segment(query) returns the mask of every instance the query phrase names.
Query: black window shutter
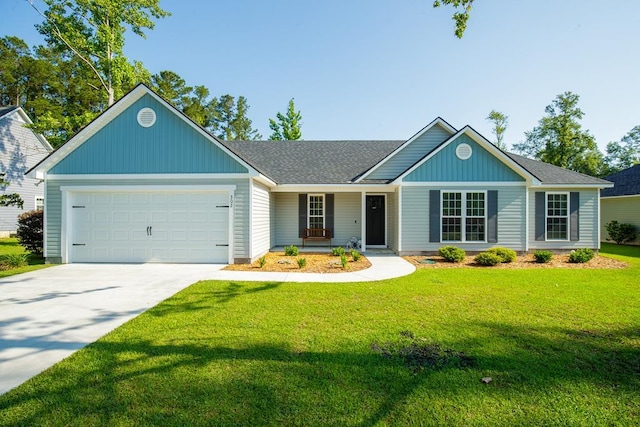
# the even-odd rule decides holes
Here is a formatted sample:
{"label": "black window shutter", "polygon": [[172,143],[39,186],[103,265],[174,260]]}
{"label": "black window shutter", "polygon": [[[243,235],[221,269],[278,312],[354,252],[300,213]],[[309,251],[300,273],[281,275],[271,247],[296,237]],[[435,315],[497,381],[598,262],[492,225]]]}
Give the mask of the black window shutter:
{"label": "black window shutter", "polygon": [[430,190],[429,209],[429,242],[440,242],[440,232],[441,228],[440,219],[440,190]]}
{"label": "black window shutter", "polygon": [[579,241],[579,198],[580,192],[571,192],[570,195],[569,205],[570,211],[570,241]]}
{"label": "black window shutter", "polygon": [[546,220],[546,199],[545,201],[546,193],[544,192],[535,192],[535,241],[545,241]]}
{"label": "black window shutter", "polygon": [[333,231],[334,225],[334,194],[325,194],[325,228],[332,230],[332,236],[334,235]]}
{"label": "black window shutter", "polygon": [[498,229],[497,225],[498,203],[498,190],[489,190],[487,194],[488,199],[487,204],[487,216],[488,214],[487,223],[487,239],[488,243],[498,243]]}
{"label": "black window shutter", "polygon": [[304,229],[307,228],[307,194],[299,194],[299,237],[301,238],[303,237]]}

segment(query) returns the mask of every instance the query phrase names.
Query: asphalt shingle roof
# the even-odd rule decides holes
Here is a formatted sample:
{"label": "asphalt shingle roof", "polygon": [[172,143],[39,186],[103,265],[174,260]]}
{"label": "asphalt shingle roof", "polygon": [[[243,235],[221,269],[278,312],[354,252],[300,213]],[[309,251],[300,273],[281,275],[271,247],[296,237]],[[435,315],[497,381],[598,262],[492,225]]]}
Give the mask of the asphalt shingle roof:
{"label": "asphalt shingle roof", "polygon": [[363,173],[378,163],[406,141],[304,141],[223,141],[223,144],[263,174],[279,184],[345,184],[351,182]]}
{"label": "asphalt shingle roof", "polygon": [[[402,145],[406,141],[302,141],[222,141],[222,143],[257,170],[279,184],[344,184],[352,182]],[[505,153],[514,161],[538,179],[542,184],[579,184],[598,185],[609,184],[607,181],[511,153]],[[385,184],[392,180],[363,180],[361,184]]]}
{"label": "asphalt shingle roof", "polygon": [[4,115],[9,113],[12,111],[16,110],[18,107],[14,106],[10,106],[6,107],[0,107],[0,117],[4,116]]}
{"label": "asphalt shingle roof", "polygon": [[637,165],[606,177],[605,179],[614,183],[614,187],[601,190],[601,197],[623,196],[632,195],[640,195],[640,165]]}
{"label": "asphalt shingle roof", "polygon": [[546,163],[521,156],[511,153],[506,153],[509,157],[539,180],[542,184],[574,184],[605,185],[610,183],[605,180],[569,170]]}

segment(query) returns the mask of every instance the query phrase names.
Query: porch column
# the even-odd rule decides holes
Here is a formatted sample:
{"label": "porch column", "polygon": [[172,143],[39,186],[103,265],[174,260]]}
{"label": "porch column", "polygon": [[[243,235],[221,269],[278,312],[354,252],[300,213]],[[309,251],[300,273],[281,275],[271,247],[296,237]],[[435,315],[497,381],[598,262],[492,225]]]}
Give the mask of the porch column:
{"label": "porch column", "polygon": [[362,190],[361,195],[361,250],[362,252],[366,251],[366,192]]}

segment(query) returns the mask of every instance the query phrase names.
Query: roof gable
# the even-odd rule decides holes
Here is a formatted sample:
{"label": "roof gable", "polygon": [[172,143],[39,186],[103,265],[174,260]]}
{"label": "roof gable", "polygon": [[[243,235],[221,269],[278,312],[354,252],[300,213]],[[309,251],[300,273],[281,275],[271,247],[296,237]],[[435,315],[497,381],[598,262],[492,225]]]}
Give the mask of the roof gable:
{"label": "roof gable", "polygon": [[[424,164],[445,150],[441,161],[452,163],[457,170],[447,171],[444,176],[453,177],[455,173],[460,178],[455,181],[484,181],[479,174],[491,174],[490,170],[481,171],[479,167],[481,163],[486,162],[493,163],[495,167],[499,165],[500,172],[495,174],[491,180],[537,182],[537,179],[469,126],[465,127],[452,136],[426,155],[394,180],[394,184],[407,180],[407,177],[414,182],[419,181],[426,181],[431,177],[436,177],[435,171],[428,171],[429,168],[421,168]],[[457,146],[463,143],[470,144],[473,153],[468,160],[460,160],[455,153]],[[481,149],[480,156],[473,156],[474,146]],[[439,178],[435,182],[444,182],[448,179]],[[505,166],[512,171],[514,175],[504,169]],[[444,172],[441,166],[439,172]],[[413,175],[417,169],[421,170]],[[470,161],[472,163],[461,163]],[[468,167],[474,165],[473,169]],[[472,169],[467,171],[464,169]]]}
{"label": "roof gable", "polygon": [[[226,147],[214,137],[169,104],[144,85],[140,84],[117,102],[47,158],[28,172],[33,175],[45,172],[53,174],[159,174],[182,173],[248,173],[258,176],[258,172]],[[137,116],[140,110],[145,107],[153,109],[156,115],[156,122],[151,127],[142,127],[138,122]]]}
{"label": "roof gable", "polygon": [[388,155],[384,159],[362,175],[358,180],[392,180],[412,165],[456,132],[454,128],[441,118],[438,117]]}
{"label": "roof gable", "polygon": [[[453,137],[428,159],[415,168],[403,178],[403,182],[522,182],[526,179],[516,172],[502,160],[498,158],[484,146],[473,139],[465,132],[460,132]],[[461,148],[465,148],[464,144],[471,148],[471,155],[468,159],[460,158],[456,153]]]}

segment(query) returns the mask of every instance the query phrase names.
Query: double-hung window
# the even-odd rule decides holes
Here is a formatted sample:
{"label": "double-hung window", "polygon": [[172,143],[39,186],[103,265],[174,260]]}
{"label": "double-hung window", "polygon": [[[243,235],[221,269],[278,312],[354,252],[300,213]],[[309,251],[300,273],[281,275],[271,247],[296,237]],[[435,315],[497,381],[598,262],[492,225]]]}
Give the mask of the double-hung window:
{"label": "double-hung window", "polygon": [[442,225],[442,241],[469,242],[486,242],[486,192],[442,192],[442,213],[441,217]]}
{"label": "double-hung window", "polygon": [[546,193],[546,240],[568,240],[569,217],[568,200],[568,193]]}
{"label": "double-hung window", "polygon": [[325,220],[325,210],[324,195],[310,194],[308,197],[308,228],[315,228],[319,229],[324,228]]}
{"label": "double-hung window", "polygon": [[38,211],[44,210],[44,198],[42,197],[36,197],[35,200],[35,210],[40,210]]}

